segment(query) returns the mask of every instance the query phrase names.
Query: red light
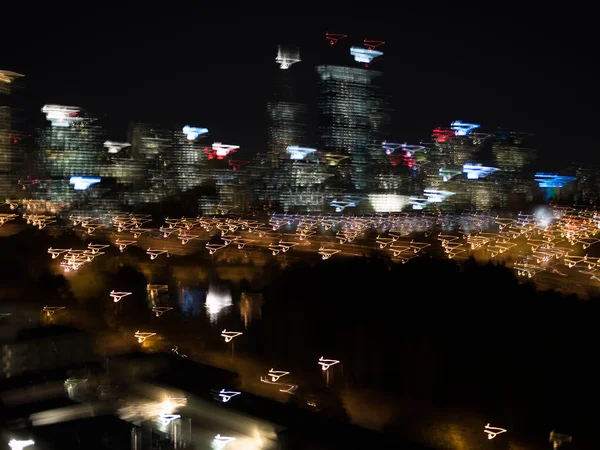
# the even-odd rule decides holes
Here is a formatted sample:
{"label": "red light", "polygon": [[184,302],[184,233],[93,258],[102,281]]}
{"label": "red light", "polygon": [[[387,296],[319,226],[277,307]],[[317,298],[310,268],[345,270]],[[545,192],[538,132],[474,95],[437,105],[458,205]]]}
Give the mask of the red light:
{"label": "red light", "polygon": [[433,130],[432,137],[441,143],[446,142],[450,137],[455,136],[455,130],[443,129],[437,128]]}

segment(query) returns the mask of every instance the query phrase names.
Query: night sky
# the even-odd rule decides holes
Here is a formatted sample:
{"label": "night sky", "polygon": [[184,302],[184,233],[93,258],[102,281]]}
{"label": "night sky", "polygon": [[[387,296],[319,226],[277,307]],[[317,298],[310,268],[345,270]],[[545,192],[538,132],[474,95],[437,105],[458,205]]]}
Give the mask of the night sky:
{"label": "night sky", "polygon": [[248,152],[262,151],[266,137],[265,101],[268,93],[268,77],[273,68],[278,43],[299,45],[304,64],[327,59],[326,31],[350,35],[346,42],[337,45],[360,44],[364,38],[385,40],[384,55],[377,68],[384,71],[393,96],[393,141],[414,143],[429,138],[431,129],[457,119],[483,124],[483,131],[492,131],[499,125],[536,133],[539,149],[546,163],[567,162],[574,158],[600,163],[596,147],[598,91],[598,66],[594,18],[583,11],[571,11],[563,4],[560,9],[526,8],[527,2],[491,9],[460,7],[437,7],[429,1],[421,7],[384,8],[375,3],[355,11],[344,2],[331,2],[312,16],[299,7],[293,14],[284,14],[293,4],[282,3],[281,11],[253,9],[220,9],[195,2],[195,6],[155,7],[140,2],[138,9],[109,8],[82,3],[68,3],[68,7],[45,5],[33,11],[11,9],[1,30],[0,68],[27,74],[27,98],[32,110],[48,103],[77,105],[106,117],[113,139],[124,139],[128,120],[187,123],[210,128],[214,141],[239,144]]}

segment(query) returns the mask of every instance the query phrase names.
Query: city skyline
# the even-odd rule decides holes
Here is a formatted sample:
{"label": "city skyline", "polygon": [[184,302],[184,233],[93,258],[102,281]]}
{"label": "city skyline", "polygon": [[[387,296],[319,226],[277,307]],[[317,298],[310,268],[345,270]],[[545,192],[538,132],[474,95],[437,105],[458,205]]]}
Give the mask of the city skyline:
{"label": "city skyline", "polygon": [[[384,57],[377,63],[389,82],[394,110],[392,140],[415,143],[428,131],[458,118],[487,125],[490,133],[497,125],[535,133],[545,160],[561,161],[567,147],[570,156],[593,162],[594,156],[585,151],[593,135],[592,120],[584,114],[594,105],[593,64],[577,59],[574,49],[584,52],[588,43],[576,33],[586,33],[584,23],[575,30],[567,12],[560,28],[551,12],[537,18],[528,10],[504,11],[505,16],[489,17],[490,10],[459,8],[426,14],[416,8],[407,11],[394,27],[394,17],[386,17],[385,8],[371,20],[347,16],[286,17],[282,16],[241,16],[216,9],[180,11],[165,8],[164,19],[144,21],[147,11],[135,17],[109,10],[96,10],[92,18],[79,17],[77,12],[49,11],[45,19],[34,14],[23,26],[28,32],[3,30],[7,44],[1,68],[26,74],[29,104],[37,106],[45,103],[74,104],[97,114],[105,114],[115,141],[124,139],[128,120],[193,123],[218,132],[226,132],[250,154],[265,150],[267,116],[264,105],[269,93],[268,74],[278,69],[275,59],[279,43],[299,46],[301,65],[311,66],[328,58],[330,50],[324,37],[325,32],[345,33],[354,44],[368,38],[385,40]],[[60,52],[37,52],[37,58],[29,57],[42,38]],[[63,20],[70,26],[45,26]],[[108,32],[107,23],[115,23]]]}

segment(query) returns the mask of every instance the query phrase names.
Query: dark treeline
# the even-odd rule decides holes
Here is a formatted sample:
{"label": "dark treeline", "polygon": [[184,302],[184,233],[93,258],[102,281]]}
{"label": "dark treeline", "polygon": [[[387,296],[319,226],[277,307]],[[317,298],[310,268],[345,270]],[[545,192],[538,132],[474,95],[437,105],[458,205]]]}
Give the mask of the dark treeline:
{"label": "dark treeline", "polygon": [[351,260],[333,260],[315,265],[300,263],[286,269],[266,291],[265,320],[253,325],[262,330],[262,339],[255,344],[273,359],[293,359],[297,365],[314,364],[315,358],[324,354],[342,361],[345,381],[357,387],[378,386],[401,404],[411,404],[417,409],[430,407],[467,409],[522,430],[552,427],[582,430],[593,429],[596,414],[592,412],[600,399],[596,355],[600,304],[597,300],[581,301],[576,296],[566,297],[552,291],[538,292],[532,284],[520,284],[509,269],[495,264],[481,265],[470,259],[460,266],[452,261],[415,258],[405,265],[391,264],[384,260],[363,258]]}

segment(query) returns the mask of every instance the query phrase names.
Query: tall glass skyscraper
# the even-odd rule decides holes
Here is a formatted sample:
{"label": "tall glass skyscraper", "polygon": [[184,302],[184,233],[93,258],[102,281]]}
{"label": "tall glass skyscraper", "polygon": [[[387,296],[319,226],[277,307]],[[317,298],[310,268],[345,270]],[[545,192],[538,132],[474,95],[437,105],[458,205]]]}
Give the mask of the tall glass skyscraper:
{"label": "tall glass skyscraper", "polygon": [[367,173],[370,166],[388,163],[380,144],[385,138],[386,129],[391,121],[386,97],[382,85],[382,72],[360,67],[349,67],[334,65],[321,65],[316,68],[319,77],[318,84],[319,89],[318,106],[320,114],[319,129],[319,150],[350,156],[351,170],[351,188],[360,191],[371,189],[370,178]]}

